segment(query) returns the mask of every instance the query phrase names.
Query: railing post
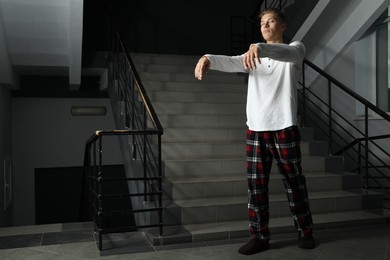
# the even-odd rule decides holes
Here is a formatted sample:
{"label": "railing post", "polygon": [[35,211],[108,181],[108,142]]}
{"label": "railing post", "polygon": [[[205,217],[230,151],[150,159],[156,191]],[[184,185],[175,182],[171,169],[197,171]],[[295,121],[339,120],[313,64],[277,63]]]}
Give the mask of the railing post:
{"label": "railing post", "polygon": [[333,138],[332,135],[333,130],[332,125],[332,95],[331,86],[331,82],[332,81],[328,80],[328,104],[329,102],[328,111],[328,115],[329,133],[329,145],[330,153],[332,153],[333,152],[332,143]]}
{"label": "railing post", "polygon": [[102,192],[102,143],[102,136],[99,136],[98,141],[98,169],[97,167],[98,173],[98,182],[97,184],[98,188],[97,192],[98,198],[97,197],[98,203],[98,223],[99,243],[98,241],[99,250],[101,251],[103,246],[102,243],[102,234],[101,230],[103,221],[103,211]]}
{"label": "railing post", "polygon": [[369,174],[368,159],[369,153],[369,149],[368,144],[369,146],[368,128],[368,108],[369,107],[365,106],[365,173],[366,179],[365,188],[368,189],[369,187],[369,179],[368,181]]}
{"label": "railing post", "polygon": [[[135,92],[134,79],[132,74],[130,85],[131,99],[131,129],[134,130],[136,129],[135,120]],[[136,160],[137,158],[136,143],[136,139],[134,135],[132,137],[132,156],[133,160]]]}
{"label": "railing post", "polygon": [[[144,172],[144,179],[145,177],[144,186],[144,193],[146,194],[148,190],[147,184],[148,184],[146,179],[147,177],[147,139],[146,141],[147,135],[145,135],[147,134],[143,135],[143,154]],[[143,130],[147,130],[147,112],[145,107],[144,106],[143,113]],[[145,203],[147,201],[147,197],[145,194],[144,199]]]}
{"label": "railing post", "polygon": [[302,108],[301,123],[301,127],[305,127],[306,123],[306,92],[305,75],[305,64],[303,61],[302,66]]}
{"label": "railing post", "polygon": [[148,192],[148,184],[147,177],[148,179],[147,172],[147,152],[146,147],[147,149],[146,140],[147,136],[145,133],[143,136],[143,168],[144,186],[144,202],[147,202],[148,200],[146,193]]}
{"label": "railing post", "polygon": [[160,229],[159,227],[160,236],[164,235],[163,234],[163,224],[162,205],[162,158],[161,139],[161,133],[159,133],[158,136],[158,173],[159,181],[158,179],[159,185],[159,191],[161,191],[161,192],[158,197],[159,197],[159,201],[158,202],[160,210],[159,211],[159,219]]}
{"label": "railing post", "polygon": [[361,149],[361,141],[359,141],[358,144],[358,172],[360,176],[362,176],[361,165],[362,165],[361,162],[361,156],[362,158]]}

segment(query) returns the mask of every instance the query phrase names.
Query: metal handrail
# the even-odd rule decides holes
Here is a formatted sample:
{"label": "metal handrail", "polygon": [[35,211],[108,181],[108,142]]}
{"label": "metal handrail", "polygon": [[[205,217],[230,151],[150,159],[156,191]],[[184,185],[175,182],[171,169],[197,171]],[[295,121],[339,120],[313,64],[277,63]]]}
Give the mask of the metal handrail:
{"label": "metal handrail", "polygon": [[[84,199],[89,198],[88,211],[95,225],[95,231],[99,234],[98,246],[99,250],[103,249],[103,234],[131,231],[139,228],[158,227],[160,236],[163,235],[162,208],[162,170],[161,139],[163,128],[147,94],[128,49],[122,40],[119,32],[112,22],[109,25],[109,50],[107,58],[109,63],[108,70],[108,87],[117,123],[118,130],[98,130],[86,141],[84,160],[84,185],[83,194],[84,202],[83,207],[86,203]],[[129,136],[131,140],[131,149],[126,148],[129,146],[128,139],[122,142],[122,152],[129,151],[124,157],[132,157],[125,177],[117,178],[110,176],[108,172],[103,174],[103,154],[102,143],[106,136],[119,136]],[[134,218],[134,214],[146,213],[156,211],[158,218],[156,225],[149,221],[140,223],[130,226],[114,227],[110,225],[106,225],[107,217],[115,215],[121,216],[125,215]],[[116,181],[128,182],[129,193],[104,194],[102,184],[108,182],[112,183]],[[115,209],[106,207],[105,200],[131,199],[133,209]],[[141,162],[142,172],[136,172],[132,162],[137,161]],[[80,213],[85,215],[85,209],[81,209]],[[143,198],[142,204],[137,200]],[[132,186],[136,190],[131,190]]]}
{"label": "metal handrail", "polygon": [[[157,227],[160,229],[160,235],[162,235],[162,230],[163,226],[162,219],[162,180],[161,171],[153,176],[140,177],[112,178],[103,176],[103,153],[102,142],[104,136],[110,136],[127,135],[131,136],[142,135],[155,135],[160,132],[157,130],[112,130],[108,131],[97,131],[87,140],[86,144],[84,162],[84,191],[84,198],[89,198],[88,204],[81,207],[89,207],[88,212],[95,225],[95,231],[99,233],[98,246],[99,250],[103,250],[103,244],[102,235],[110,233],[127,232],[136,228]],[[109,226],[105,228],[104,223],[104,217],[115,215],[132,215],[138,213],[151,212],[156,211],[160,219],[157,224],[145,224],[130,226],[117,227],[113,228]],[[102,183],[115,181],[127,181],[142,182],[146,185],[158,186],[158,189],[154,191],[148,191],[133,193],[124,193],[102,194]],[[152,198],[156,196],[158,201],[153,200],[150,202],[154,203],[154,208],[144,208],[113,210],[106,210],[103,201],[106,199],[119,199],[144,196]],[[143,165],[146,166],[145,158],[140,158],[144,161]],[[161,169],[161,160],[157,168]],[[161,153],[160,148],[159,153]]]}
{"label": "metal handrail", "polygon": [[135,85],[137,88],[148,112],[150,116],[150,118],[155,126],[159,134],[163,134],[163,128],[157,115],[152,105],[149,97],[137,71],[134,63],[129,51],[127,47],[124,43],[120,35],[118,30],[113,25],[113,29],[115,34],[119,41],[120,47],[122,48],[123,52],[126,57],[126,61],[132,73],[136,83]]}
{"label": "metal handrail", "polygon": [[[318,100],[328,108],[328,113],[319,108],[315,108],[321,113],[312,113],[317,120],[321,118],[321,114],[328,118],[327,123],[328,132],[324,134],[329,137],[330,154],[335,155],[346,155],[351,157],[350,151],[354,152],[358,157],[354,161],[357,166],[354,170],[363,175],[363,187],[367,189],[372,188],[378,188],[384,190],[390,197],[390,187],[376,180],[381,179],[386,180],[390,185],[390,177],[380,169],[383,168],[389,169],[389,163],[386,162],[370,149],[371,146],[381,152],[381,154],[387,158],[390,158],[390,154],[373,141],[378,140],[390,139],[390,134],[379,135],[375,136],[370,136],[368,130],[369,114],[369,110],[372,111],[389,123],[390,123],[390,116],[385,112],[358,94],[353,91],[311,62],[305,59],[302,66],[302,82],[299,82],[303,88],[300,92],[302,97],[302,125],[306,125],[308,105],[307,95],[310,95]],[[332,106],[332,87],[334,86],[341,90],[356,101],[364,106],[364,131],[362,131],[351,123],[336,111]],[[317,96],[306,86],[305,79],[306,66],[313,70],[328,81],[328,102],[324,101]],[[358,137],[354,136],[348,131],[334,118],[336,116],[363,137]],[[349,137],[352,141],[347,141],[343,139],[346,145],[342,146],[337,141],[336,143],[334,133],[340,137],[345,136]],[[333,151],[333,143],[341,146],[337,151]],[[342,135],[334,129],[334,125],[338,127],[339,131],[343,131]],[[370,185],[369,180],[371,180],[377,184],[377,186]],[[315,107],[314,102],[310,101],[310,107]],[[316,120],[311,119],[315,126],[319,123],[314,123]],[[371,160],[374,160],[381,165],[377,165]],[[319,129],[324,133],[324,129]],[[379,176],[374,176],[374,174],[379,174]]]}
{"label": "metal handrail", "polygon": [[311,69],[315,70],[316,72],[330,81],[336,86],[361,103],[385,119],[390,122],[390,115],[385,112],[358,94],[347,87],[339,81],[323,70],[321,69],[310,61],[306,59],[305,58],[304,63],[304,64],[308,65]]}

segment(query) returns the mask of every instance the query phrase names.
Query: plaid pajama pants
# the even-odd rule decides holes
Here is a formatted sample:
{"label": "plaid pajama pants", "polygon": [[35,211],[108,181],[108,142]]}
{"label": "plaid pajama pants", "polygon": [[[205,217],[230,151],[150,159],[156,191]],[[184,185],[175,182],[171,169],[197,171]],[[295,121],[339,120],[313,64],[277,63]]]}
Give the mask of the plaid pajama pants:
{"label": "plaid pajama pants", "polygon": [[306,235],[311,234],[312,230],[312,218],[309,206],[306,185],[302,174],[301,163],[300,140],[300,134],[297,126],[293,126],[282,130],[272,131],[258,132],[247,130],[247,140],[246,151],[247,157],[246,161],[248,188],[248,202],[249,230],[252,238],[258,238],[264,240],[270,240],[269,223],[269,203],[268,186],[270,173],[273,159],[275,159],[279,172],[282,174],[283,182],[285,188],[290,209],[293,216],[295,225],[298,230]]}

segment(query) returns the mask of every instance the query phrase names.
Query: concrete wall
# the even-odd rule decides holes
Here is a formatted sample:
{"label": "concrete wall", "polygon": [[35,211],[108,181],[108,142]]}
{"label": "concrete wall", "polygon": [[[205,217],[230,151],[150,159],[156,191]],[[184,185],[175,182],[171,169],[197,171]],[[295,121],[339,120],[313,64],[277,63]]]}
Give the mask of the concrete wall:
{"label": "concrete wall", "polygon": [[[377,98],[376,94],[377,82],[377,40],[375,21],[386,9],[390,3],[386,0],[382,1],[375,1],[376,8],[372,10],[365,9],[365,5],[373,5],[374,2],[357,1],[348,1],[343,2],[346,8],[340,8],[338,1],[331,1],[324,11],[319,17],[303,39],[307,49],[307,55],[309,59],[343,84],[369,101],[376,105]],[[364,132],[364,120],[361,119],[364,114],[364,107],[354,99],[347,95],[336,87],[332,87],[332,104],[335,109],[361,131]],[[390,133],[390,123],[374,115],[370,119],[368,124],[370,136],[386,134]],[[328,101],[328,81],[318,79],[313,80],[311,87],[317,95]],[[357,137],[362,137],[352,127],[339,120],[339,123],[345,127],[352,134]],[[377,142],[386,150],[390,150],[390,142],[388,140]],[[344,35],[341,37],[335,37],[336,34]],[[329,17],[333,17],[332,23],[330,23]],[[345,140],[350,140],[347,135]],[[355,27],[359,23],[361,27]],[[379,157],[383,155],[378,153]],[[369,111],[370,115],[374,114]],[[389,159],[384,157],[386,161]],[[363,14],[360,12],[364,10]]]}
{"label": "concrete wall", "polygon": [[171,1],[118,1],[111,4],[117,4],[119,13],[116,17],[126,30],[122,30],[132,52],[162,53],[169,54],[183,54],[200,55],[205,53],[230,54],[230,19],[231,15],[238,15],[251,16],[256,7],[258,2],[254,1],[243,2],[231,0],[223,1],[211,1],[207,0],[191,1],[169,0]]}
{"label": "concrete wall", "polygon": [[[95,99],[25,98],[12,98],[12,131],[14,174],[14,225],[35,225],[34,174],[35,168],[82,166],[83,164],[85,141],[98,129],[108,130],[115,129],[111,109],[111,105],[108,99]],[[117,139],[109,143],[103,143],[104,155],[104,162],[108,164],[118,164],[122,162]],[[104,116],[72,116],[70,112],[72,106],[105,106],[108,113]]]}

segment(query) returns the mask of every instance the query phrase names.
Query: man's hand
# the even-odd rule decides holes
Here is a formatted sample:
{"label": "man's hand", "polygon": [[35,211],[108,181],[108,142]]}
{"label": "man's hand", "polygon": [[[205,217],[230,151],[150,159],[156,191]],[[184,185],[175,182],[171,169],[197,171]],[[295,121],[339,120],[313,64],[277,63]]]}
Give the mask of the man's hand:
{"label": "man's hand", "polygon": [[202,80],[203,75],[209,70],[210,66],[210,60],[205,56],[204,56],[200,58],[195,68],[194,75],[195,73],[195,78],[199,80]]}
{"label": "man's hand", "polygon": [[244,64],[245,69],[249,69],[252,70],[256,68],[256,60],[260,63],[261,63],[260,56],[260,52],[258,46],[255,44],[251,44],[248,51],[244,54],[243,62]]}

